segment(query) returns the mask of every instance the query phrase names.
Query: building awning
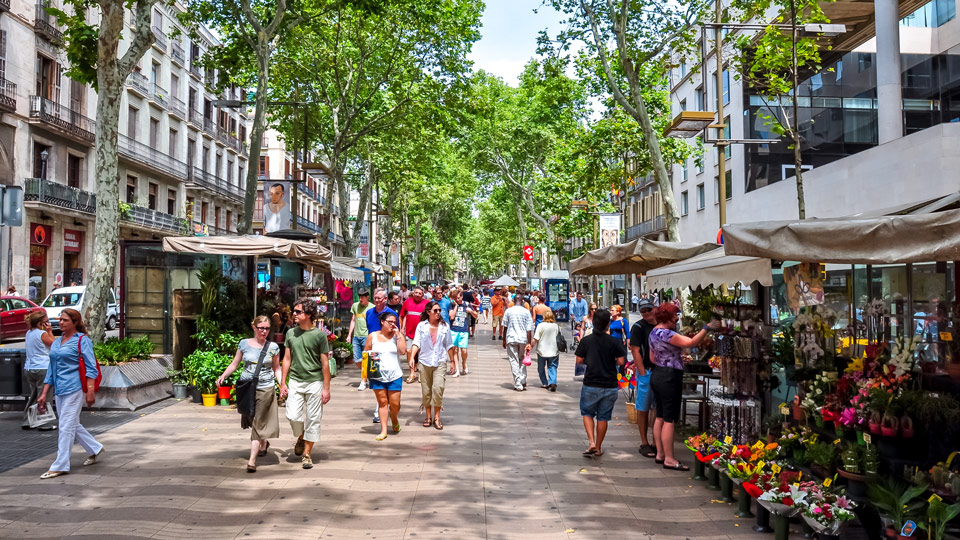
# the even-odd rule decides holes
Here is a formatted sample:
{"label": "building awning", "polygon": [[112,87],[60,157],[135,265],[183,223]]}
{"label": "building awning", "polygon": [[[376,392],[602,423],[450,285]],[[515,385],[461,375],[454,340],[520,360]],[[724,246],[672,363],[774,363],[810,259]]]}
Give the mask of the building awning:
{"label": "building awning", "polygon": [[723,225],[724,250],[727,255],[751,256],[783,261],[853,264],[886,264],[960,260],[960,210],[946,210],[928,214],[874,217],[850,217],[835,219],[817,219],[731,224]]}
{"label": "building awning", "polygon": [[646,274],[645,286],[649,290],[658,290],[687,287],[696,288],[727,283],[731,284],[741,282],[748,284],[756,281],[765,286],[773,286],[771,259],[730,255],[726,255],[722,247],[697,256],[652,270]]}
{"label": "building awning", "polygon": [[330,262],[330,271],[333,278],[345,281],[364,283],[365,279],[364,273],[361,269],[350,267],[335,260]]}
{"label": "building awning", "polygon": [[684,243],[648,240],[640,238],[628,242],[590,251],[569,263],[570,274],[591,275],[609,275],[646,273],[654,269],[716,249],[717,244]]}
{"label": "building awning", "polygon": [[384,273],[385,269],[380,265],[367,260],[356,258],[334,256],[333,260],[346,266],[359,269],[363,268],[377,274]]}

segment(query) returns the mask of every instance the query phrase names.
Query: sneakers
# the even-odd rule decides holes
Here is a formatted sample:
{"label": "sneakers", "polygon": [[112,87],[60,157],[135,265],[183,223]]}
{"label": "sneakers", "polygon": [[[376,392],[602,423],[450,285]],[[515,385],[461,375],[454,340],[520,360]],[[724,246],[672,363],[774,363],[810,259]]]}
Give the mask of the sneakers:
{"label": "sneakers", "polygon": [[310,469],[314,466],[313,465],[312,459],[310,455],[303,455],[301,462],[302,468],[305,469]]}
{"label": "sneakers", "polygon": [[375,424],[379,424],[380,422],[379,410],[375,409],[372,422]]}
{"label": "sneakers", "polygon": [[368,389],[368,382],[365,380],[361,380],[361,381],[357,389],[358,391],[362,391]]}
{"label": "sneakers", "polygon": [[294,447],[294,451],[295,455],[299,456],[303,454],[305,447],[305,441],[301,435],[296,442]]}
{"label": "sneakers", "polygon": [[556,392],[557,388],[557,386],[556,384],[553,384],[549,385],[549,390],[552,392]]}

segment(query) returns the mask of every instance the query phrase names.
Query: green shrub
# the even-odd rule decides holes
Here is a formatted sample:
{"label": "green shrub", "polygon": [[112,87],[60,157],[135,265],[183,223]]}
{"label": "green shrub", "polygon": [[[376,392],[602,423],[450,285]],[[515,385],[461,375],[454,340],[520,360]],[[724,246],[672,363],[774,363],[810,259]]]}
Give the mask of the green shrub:
{"label": "green shrub", "polygon": [[836,459],[837,453],[837,449],[835,445],[825,442],[818,442],[809,446],[807,450],[807,458],[814,464],[829,470],[831,470]]}
{"label": "green shrub", "polygon": [[[183,360],[183,372],[188,380],[199,388],[202,393],[214,393],[217,387],[216,380],[232,362],[232,356],[218,353],[213,351],[206,351],[196,350]],[[236,370],[227,383],[231,384],[239,375],[240,370]]]}
{"label": "green shrub", "polygon": [[139,338],[125,338],[123,339],[111,338],[101,343],[94,344],[94,352],[97,359],[101,365],[116,365],[125,362],[130,362],[148,359],[150,355],[154,353],[154,345],[150,340],[149,336],[143,336]]}

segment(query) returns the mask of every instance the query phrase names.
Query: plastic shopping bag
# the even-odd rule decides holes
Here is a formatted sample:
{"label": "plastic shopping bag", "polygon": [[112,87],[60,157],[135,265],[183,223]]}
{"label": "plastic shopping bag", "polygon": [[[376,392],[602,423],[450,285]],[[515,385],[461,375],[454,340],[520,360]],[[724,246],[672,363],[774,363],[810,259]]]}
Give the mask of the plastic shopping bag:
{"label": "plastic shopping bag", "polygon": [[30,427],[35,428],[52,422],[56,420],[56,416],[53,410],[53,408],[48,406],[44,412],[40,413],[38,409],[38,404],[35,403],[27,409],[27,420]]}
{"label": "plastic shopping bag", "polygon": [[528,366],[532,364],[529,351],[527,351],[522,361],[523,365]]}

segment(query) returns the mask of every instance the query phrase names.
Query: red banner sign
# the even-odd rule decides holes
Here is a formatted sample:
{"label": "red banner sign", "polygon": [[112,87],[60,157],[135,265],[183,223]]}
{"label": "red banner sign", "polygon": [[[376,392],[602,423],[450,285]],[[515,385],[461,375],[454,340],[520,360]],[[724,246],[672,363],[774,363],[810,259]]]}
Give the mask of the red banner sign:
{"label": "red banner sign", "polygon": [[52,242],[52,231],[51,226],[35,223],[31,223],[30,227],[31,239],[31,245],[50,246]]}
{"label": "red banner sign", "polygon": [[64,252],[75,253],[81,252],[83,243],[84,231],[73,230],[69,229],[64,229]]}
{"label": "red banner sign", "polygon": [[530,261],[534,259],[534,250],[532,246],[523,246],[523,260]]}

